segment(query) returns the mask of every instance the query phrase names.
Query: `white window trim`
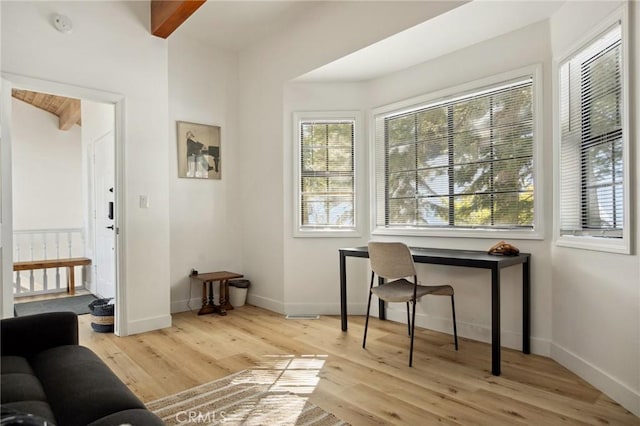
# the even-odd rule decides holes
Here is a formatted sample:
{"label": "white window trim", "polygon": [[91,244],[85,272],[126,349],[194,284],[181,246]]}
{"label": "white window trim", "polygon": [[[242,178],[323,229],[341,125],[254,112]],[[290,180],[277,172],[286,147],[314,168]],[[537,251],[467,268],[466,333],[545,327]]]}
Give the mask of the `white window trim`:
{"label": "white window trim", "polygon": [[[582,37],[562,54],[555,58],[553,64],[553,121],[554,143],[554,241],[557,246],[624,254],[632,254],[631,245],[631,217],[633,213],[631,209],[631,171],[630,150],[631,141],[629,132],[630,82],[629,64],[631,60],[629,46],[628,3],[626,3],[604,19],[588,33]],[[622,25],[622,52],[623,58],[622,69],[623,87],[622,94],[623,116],[623,133],[625,137],[623,149],[624,209],[622,238],[606,238],[590,236],[583,236],[561,235],[560,230],[560,150],[560,135],[559,102],[560,98],[559,87],[559,75],[560,65],[576,52],[592,42],[597,37],[619,21]]]}
{"label": "white window trim", "polygon": [[[292,132],[294,148],[293,163],[293,210],[294,214],[293,227],[293,237],[330,238],[354,238],[362,236],[362,231],[364,203],[362,186],[364,182],[364,170],[362,125],[362,111],[311,111],[307,112],[293,112]],[[338,229],[331,227],[310,229],[302,228],[300,221],[301,217],[300,206],[300,190],[299,186],[301,174],[300,165],[300,155],[299,126],[301,122],[316,120],[354,120],[354,145],[353,150],[354,160],[354,227],[347,229]]]}
{"label": "white window trim", "polygon": [[377,225],[377,202],[376,198],[377,190],[375,155],[370,155],[370,223],[372,235],[417,236],[504,239],[544,239],[543,188],[544,184],[542,164],[543,156],[543,124],[542,109],[543,95],[542,64],[536,64],[495,75],[432,93],[419,96],[380,107],[373,110],[369,120],[370,152],[374,153],[376,148],[375,121],[377,116],[412,110],[441,99],[479,91],[484,87],[492,86],[507,81],[531,75],[533,83],[533,111],[534,119],[533,124],[534,134],[533,153],[534,171],[534,226],[532,230],[494,229],[470,229],[440,228],[436,229],[407,227],[408,228],[385,228]]}

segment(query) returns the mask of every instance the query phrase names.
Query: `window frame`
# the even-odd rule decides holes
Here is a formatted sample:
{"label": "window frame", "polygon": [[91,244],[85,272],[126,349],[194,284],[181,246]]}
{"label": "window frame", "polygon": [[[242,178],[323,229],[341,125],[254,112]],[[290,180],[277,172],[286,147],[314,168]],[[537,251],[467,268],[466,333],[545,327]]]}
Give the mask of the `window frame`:
{"label": "window frame", "polygon": [[[628,4],[626,3],[601,21],[587,33],[586,33],[560,55],[554,58],[553,67],[554,95],[554,203],[554,241],[557,246],[624,254],[632,254],[632,219],[631,202],[632,170],[630,129],[629,124],[630,112],[630,77],[629,64],[631,60],[629,46]],[[561,229],[562,212],[560,206],[560,193],[561,185],[560,174],[562,166],[560,162],[561,140],[560,95],[560,74],[562,65],[575,55],[583,50],[618,22],[621,24],[621,46],[622,62],[621,73],[622,81],[621,102],[622,134],[623,146],[622,150],[623,178],[623,223],[622,236],[618,238],[610,238],[594,235],[589,235],[587,231],[582,235],[574,235],[562,234]],[[582,209],[580,215],[585,214]]]}
{"label": "window frame", "polygon": [[378,215],[379,207],[378,195],[377,168],[385,166],[377,163],[376,154],[370,155],[370,218],[371,234],[376,235],[451,237],[487,238],[496,239],[544,239],[543,199],[541,189],[544,185],[541,165],[543,156],[542,95],[542,64],[535,64],[463,84],[380,107],[373,110],[370,117],[370,153],[377,152],[376,122],[378,118],[421,109],[435,102],[451,100],[484,90],[488,88],[519,79],[531,77],[532,81],[533,144],[534,214],[532,229],[464,228],[395,226],[389,227],[378,225]]}
{"label": "window frame", "polygon": [[[363,171],[361,155],[362,133],[362,112],[354,111],[318,111],[294,112],[292,122],[293,158],[293,224],[293,237],[330,238],[353,238],[362,236],[362,220],[361,215],[364,210],[362,193]],[[311,121],[319,122],[324,121],[354,121],[353,136],[353,177],[354,181],[353,190],[353,207],[354,211],[353,215],[354,225],[350,227],[337,227],[331,226],[310,228],[302,226],[302,197],[300,184],[302,175],[301,164],[301,154],[300,127],[302,123]]]}

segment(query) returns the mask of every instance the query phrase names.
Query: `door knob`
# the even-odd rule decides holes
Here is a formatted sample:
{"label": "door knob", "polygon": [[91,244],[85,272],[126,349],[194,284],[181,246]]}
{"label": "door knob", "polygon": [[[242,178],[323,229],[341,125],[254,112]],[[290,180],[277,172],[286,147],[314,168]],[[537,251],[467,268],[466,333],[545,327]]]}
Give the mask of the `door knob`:
{"label": "door knob", "polygon": [[114,226],[112,225],[108,226],[105,228],[109,229],[113,230],[114,228]]}

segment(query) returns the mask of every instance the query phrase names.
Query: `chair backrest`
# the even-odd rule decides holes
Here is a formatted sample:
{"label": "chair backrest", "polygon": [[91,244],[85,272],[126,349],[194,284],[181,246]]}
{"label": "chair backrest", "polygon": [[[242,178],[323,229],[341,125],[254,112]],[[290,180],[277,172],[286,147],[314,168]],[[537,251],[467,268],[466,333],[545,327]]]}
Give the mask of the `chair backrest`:
{"label": "chair backrest", "polygon": [[372,270],[381,277],[388,279],[394,279],[415,276],[416,272],[412,256],[409,249],[405,244],[397,242],[369,242],[368,245],[369,256],[371,263]]}

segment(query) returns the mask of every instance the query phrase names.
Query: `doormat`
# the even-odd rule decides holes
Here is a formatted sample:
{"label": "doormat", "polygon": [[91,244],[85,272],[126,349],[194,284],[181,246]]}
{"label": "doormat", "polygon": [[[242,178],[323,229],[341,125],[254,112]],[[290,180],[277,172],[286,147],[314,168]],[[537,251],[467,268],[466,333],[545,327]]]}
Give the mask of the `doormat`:
{"label": "doormat", "polygon": [[89,304],[98,298],[93,295],[89,294],[87,295],[73,296],[61,298],[50,299],[38,301],[19,303],[14,304],[15,316],[22,316],[31,315],[39,313],[44,313],[64,311],[70,311],[76,313],[77,315],[81,315],[90,313]]}

